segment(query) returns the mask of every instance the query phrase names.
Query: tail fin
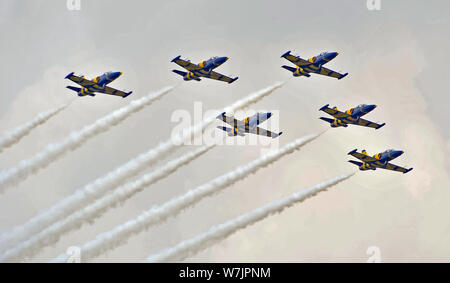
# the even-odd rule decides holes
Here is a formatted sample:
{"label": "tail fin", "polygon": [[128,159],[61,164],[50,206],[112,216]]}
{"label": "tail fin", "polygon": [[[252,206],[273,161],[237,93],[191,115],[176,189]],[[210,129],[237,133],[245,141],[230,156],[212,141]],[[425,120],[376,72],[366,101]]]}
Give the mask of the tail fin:
{"label": "tail fin", "polygon": [[296,70],[296,68],[289,66],[284,65],[281,67],[292,72],[295,72]]}
{"label": "tail fin", "polygon": [[67,88],[76,92],[80,92],[81,88],[71,86],[67,86]]}
{"label": "tail fin", "polygon": [[325,105],[319,109],[319,111],[323,111],[328,108],[329,104],[327,104]]}
{"label": "tail fin", "polygon": [[283,55],[280,56],[283,58],[289,55],[290,55],[290,51],[285,52]]}
{"label": "tail fin", "polygon": [[179,75],[184,77],[187,73],[182,71],[176,70],[172,70],[173,72]]}
{"label": "tail fin", "polygon": [[320,119],[327,122],[331,124],[332,123],[334,122],[334,119],[322,117],[318,118]]}
{"label": "tail fin", "polygon": [[174,62],[178,60],[179,58],[180,60],[181,55],[178,56],[171,60],[171,62]]}
{"label": "tail fin", "polygon": [[355,165],[360,166],[364,163],[352,160],[349,160],[347,161]]}
{"label": "tail fin", "polygon": [[220,119],[221,119],[225,116],[226,112],[224,112],[222,113],[215,118]]}

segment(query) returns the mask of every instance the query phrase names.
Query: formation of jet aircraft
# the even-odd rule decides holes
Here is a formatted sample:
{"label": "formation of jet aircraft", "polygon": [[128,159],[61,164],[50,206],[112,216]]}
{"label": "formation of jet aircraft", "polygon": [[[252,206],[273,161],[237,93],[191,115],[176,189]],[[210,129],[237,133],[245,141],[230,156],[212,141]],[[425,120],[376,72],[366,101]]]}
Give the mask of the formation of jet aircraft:
{"label": "formation of jet aircraft", "polygon": [[377,168],[391,170],[401,172],[405,174],[412,170],[413,168],[407,169],[388,162],[398,157],[404,153],[404,151],[391,149],[385,151],[371,156],[364,150],[360,153],[357,152],[357,149],[355,149],[348,153],[348,154],[362,161],[362,162],[351,160],[348,161],[353,164],[358,166],[360,170],[364,171],[369,170],[376,170]]}
{"label": "formation of jet aircraft", "polygon": [[[216,56],[202,62],[195,64],[188,60],[181,59],[181,56],[177,56],[172,61],[187,71],[173,70],[173,72],[183,77],[184,81],[201,81],[201,77],[226,82],[230,84],[237,80],[238,77],[232,78],[214,71],[218,67],[225,63],[230,58]],[[336,52],[324,52],[318,55],[305,60],[298,56],[292,55],[289,51],[280,56],[296,65],[296,67],[292,67],[284,65],[281,67],[290,71],[294,77],[304,76],[309,77],[313,73],[340,79],[344,78],[348,73],[342,74],[324,67],[324,65],[335,58],[340,53]],[[373,104],[361,104],[356,107],[343,111],[339,111],[337,107],[330,108],[328,103],[319,109],[334,118],[320,117],[320,119],[328,123],[332,128],[345,127],[349,125],[355,125],[377,129],[383,127],[385,123],[380,124],[363,119],[362,117],[375,109],[377,106]],[[118,96],[125,98],[133,92],[126,92],[112,88],[107,85],[119,77],[123,73],[119,72],[108,72],[89,80],[82,76],[76,76],[73,72],[64,77],[82,86],[80,87],[66,86],[70,89],[77,92],[78,96],[95,96],[96,93],[101,93]],[[226,132],[230,137],[241,136],[248,134],[253,134],[276,138],[280,136],[282,132],[276,133],[259,127],[259,125],[271,117],[273,113],[259,113],[241,120],[231,117],[226,116],[225,112],[216,117],[220,120],[228,124],[230,127],[218,126],[217,128]],[[356,149],[348,153],[361,161],[348,160],[351,163],[358,166],[360,170],[364,171],[369,170],[384,169],[401,172],[405,174],[414,168],[406,168],[389,163],[392,160],[403,154],[403,151],[390,149],[370,157],[364,149],[360,154]]]}
{"label": "formation of jet aircraft", "polygon": [[225,111],[216,118],[228,124],[232,128],[220,126],[216,127],[228,133],[228,136],[244,136],[248,133],[270,137],[275,138],[281,135],[283,132],[275,133],[258,127],[258,125],[262,123],[271,117],[273,113],[267,112],[269,113],[257,113],[251,117],[247,117],[243,120],[238,120],[234,117],[229,117],[225,115]]}
{"label": "formation of jet aircraft", "polygon": [[335,128],[336,127],[347,127],[348,124],[357,125],[365,127],[370,127],[376,129],[383,127],[386,123],[380,124],[376,123],[360,118],[375,109],[378,106],[374,105],[361,104],[354,108],[351,108],[344,112],[338,110],[337,107],[329,108],[329,103],[318,110],[324,111],[324,112],[334,117],[334,119],[326,118],[321,116],[320,119],[329,123],[331,127]]}
{"label": "formation of jet aircraft", "polygon": [[77,92],[78,96],[95,96],[95,93],[101,93],[118,96],[125,98],[133,92],[131,91],[127,93],[107,86],[110,83],[119,77],[123,73],[119,72],[107,72],[100,76],[98,76],[91,80],[86,79],[84,76],[76,76],[73,71],[72,73],[68,74],[65,78],[70,80],[76,83],[82,87],[67,86],[67,88]]}

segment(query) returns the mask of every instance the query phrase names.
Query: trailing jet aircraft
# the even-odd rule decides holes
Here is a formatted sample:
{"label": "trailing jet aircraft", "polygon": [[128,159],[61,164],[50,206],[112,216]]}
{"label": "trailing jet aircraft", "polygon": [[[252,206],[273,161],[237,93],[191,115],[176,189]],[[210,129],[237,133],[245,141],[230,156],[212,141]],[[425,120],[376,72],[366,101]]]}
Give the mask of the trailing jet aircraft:
{"label": "trailing jet aircraft", "polygon": [[238,77],[232,78],[221,74],[214,71],[213,70],[221,65],[226,62],[230,58],[226,57],[212,57],[205,61],[203,61],[198,64],[191,63],[190,60],[184,60],[179,58],[182,56],[178,56],[171,61],[177,64],[187,70],[187,72],[177,70],[173,70],[173,72],[183,77],[185,81],[193,80],[200,81],[202,77],[226,82],[231,83],[238,79]]}
{"label": "trailing jet aircraft", "polygon": [[360,118],[375,109],[377,105],[373,105],[361,104],[354,108],[351,108],[344,112],[338,111],[337,107],[329,108],[329,103],[318,110],[325,112],[335,118],[333,119],[322,117],[319,118],[329,123],[331,127],[347,127],[349,124],[356,125],[378,129],[384,126],[386,123],[379,124]]}
{"label": "trailing jet aircraft", "polygon": [[281,67],[292,72],[294,77],[305,76],[310,78],[310,73],[314,73],[327,76],[336,78],[340,80],[341,79],[348,75],[348,73],[342,74],[323,67],[323,65],[334,59],[339,53],[337,52],[324,52],[318,55],[310,58],[306,60],[296,56],[290,54],[290,51],[289,51],[280,56],[295,64],[298,67],[292,67],[284,65]]}
{"label": "trailing jet aircraft", "polygon": [[362,162],[351,160],[349,162],[358,166],[360,170],[364,171],[369,170],[375,170],[378,168],[396,171],[401,172],[405,174],[412,170],[413,168],[407,169],[390,163],[388,162],[398,157],[404,153],[403,151],[390,149],[380,153],[376,154],[372,157],[367,154],[366,150],[363,150],[362,153],[358,153],[356,148],[354,150],[348,153],[348,154],[353,156],[364,162]]}
{"label": "trailing jet aircraft", "polygon": [[133,92],[131,91],[127,93],[107,86],[107,85],[119,77],[123,73],[119,72],[107,72],[100,76],[98,76],[91,80],[86,79],[84,76],[76,76],[73,71],[72,73],[68,74],[65,78],[70,80],[80,85],[82,88],[70,86],[67,86],[67,88],[77,92],[78,96],[84,96],[88,95],[91,96],[95,96],[95,92],[118,96],[125,98]]}
{"label": "trailing jet aircraft", "polygon": [[217,128],[227,132],[229,136],[245,136],[246,133],[250,133],[275,138],[281,135],[283,132],[275,133],[258,127],[258,125],[262,123],[271,117],[273,113],[267,112],[269,113],[257,113],[251,117],[247,117],[243,120],[238,120],[233,117],[227,117],[224,112],[216,117],[233,127],[231,128],[218,126]]}

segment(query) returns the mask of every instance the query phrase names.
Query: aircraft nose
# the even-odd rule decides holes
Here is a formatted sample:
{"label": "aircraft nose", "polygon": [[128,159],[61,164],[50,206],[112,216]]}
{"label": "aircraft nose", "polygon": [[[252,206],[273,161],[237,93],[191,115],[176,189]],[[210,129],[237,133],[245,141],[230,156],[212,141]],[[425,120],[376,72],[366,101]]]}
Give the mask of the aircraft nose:
{"label": "aircraft nose", "polygon": [[405,152],[401,150],[396,150],[394,151],[393,151],[392,155],[395,159],[396,158],[403,154]]}
{"label": "aircraft nose", "polygon": [[122,75],[122,72],[112,72],[109,77],[113,80],[118,78],[118,77]]}
{"label": "aircraft nose", "polygon": [[326,56],[328,59],[329,60],[333,59],[340,53],[336,52],[328,52]]}
{"label": "aircraft nose", "polygon": [[225,62],[230,58],[228,57],[218,57],[216,62],[219,64],[223,64]]}
{"label": "aircraft nose", "polygon": [[365,105],[364,107],[364,111],[367,112],[369,112],[373,110],[378,106],[376,105]]}

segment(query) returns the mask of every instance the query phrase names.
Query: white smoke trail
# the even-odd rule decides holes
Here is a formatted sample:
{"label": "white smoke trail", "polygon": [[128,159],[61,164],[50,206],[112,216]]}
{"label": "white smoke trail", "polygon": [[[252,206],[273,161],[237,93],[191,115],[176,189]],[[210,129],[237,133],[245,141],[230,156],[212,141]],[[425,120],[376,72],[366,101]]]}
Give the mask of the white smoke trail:
{"label": "white smoke trail", "polygon": [[[284,146],[278,150],[270,152],[247,164],[239,167],[234,170],[188,192],[181,196],[172,199],[160,206],[156,206],[142,213],[136,217],[122,224],[107,232],[97,235],[96,239],[86,243],[81,248],[82,260],[86,261],[91,259],[125,243],[131,236],[136,235],[153,225],[158,224],[179,213],[185,209],[194,205],[204,198],[212,195],[224,189],[238,181],[254,173],[260,169],[269,165],[282,157],[299,149],[304,145],[316,139],[319,135],[314,134],[296,140]],[[54,260],[60,262],[65,262],[68,256],[64,254]]]}
{"label": "white smoke trail", "polygon": [[66,108],[69,105],[67,104],[57,108],[53,109],[43,112],[39,114],[32,120],[28,122],[21,125],[15,129],[4,132],[2,137],[0,137],[0,153],[6,148],[10,147],[15,144],[19,142],[22,138],[29,134],[33,129],[45,123],[51,118]]}
{"label": "white smoke trail", "polygon": [[33,157],[29,159],[23,160],[15,167],[1,171],[0,174],[0,193],[4,192],[7,188],[24,180],[30,175],[34,174],[40,170],[46,167],[69,151],[77,148],[83,144],[89,139],[105,131],[118,124],[127,118],[132,114],[142,109],[173,89],[173,87],[165,87],[165,88],[138,99],[132,101],[127,105],[99,119],[92,124],[86,126],[80,130],[72,132],[66,139],[58,143],[50,144],[42,151],[38,153]]}
{"label": "white smoke trail", "polygon": [[[34,217],[29,220],[24,224],[16,227],[0,236],[0,253],[31,237],[32,235],[40,232],[52,224],[68,216],[77,210],[87,205],[100,197],[106,192],[120,185],[126,180],[138,174],[147,167],[164,158],[182,145],[184,141],[201,132],[215,120],[215,116],[207,118],[175,136],[131,160],[114,170],[79,189],[73,194]],[[285,82],[278,82],[273,85],[251,94],[237,101],[223,110],[225,111],[236,111],[257,102],[277,89],[283,86]]]}
{"label": "white smoke trail", "polygon": [[218,226],[214,226],[207,232],[187,240],[181,242],[176,246],[167,249],[157,254],[149,256],[145,262],[166,262],[181,261],[196,254],[201,251],[225,239],[236,232],[277,213],[281,213],[283,210],[314,196],[320,192],[325,191],[329,188],[351,177],[353,173],[333,178],[303,190],[294,193],[276,201],[271,202],[262,207],[253,210],[247,213],[241,215]]}
{"label": "white smoke trail", "polygon": [[4,252],[0,257],[0,262],[17,262],[34,255],[47,246],[51,245],[56,243],[62,235],[79,228],[86,223],[92,224],[98,218],[110,209],[115,207],[118,203],[122,204],[127,200],[147,187],[170,175],[178,169],[188,164],[214,147],[213,144],[208,146],[203,146],[195,150],[189,152],[167,163],[163,166],[149,173],[142,176],[136,180],[125,184],[117,188],[110,194],[104,196],[88,206],[53,224],[41,232],[33,236],[15,247]]}

